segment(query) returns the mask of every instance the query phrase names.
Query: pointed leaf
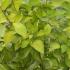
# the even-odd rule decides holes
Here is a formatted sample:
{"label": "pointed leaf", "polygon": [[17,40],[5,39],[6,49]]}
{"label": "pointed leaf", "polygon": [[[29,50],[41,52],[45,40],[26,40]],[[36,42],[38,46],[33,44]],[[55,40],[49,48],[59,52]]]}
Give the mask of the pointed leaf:
{"label": "pointed leaf", "polygon": [[34,49],[41,53],[44,53],[44,45],[43,41],[39,40],[35,40],[31,45]]}
{"label": "pointed leaf", "polygon": [[31,40],[26,40],[22,41],[21,49],[22,48],[26,48],[28,45],[30,41]]}

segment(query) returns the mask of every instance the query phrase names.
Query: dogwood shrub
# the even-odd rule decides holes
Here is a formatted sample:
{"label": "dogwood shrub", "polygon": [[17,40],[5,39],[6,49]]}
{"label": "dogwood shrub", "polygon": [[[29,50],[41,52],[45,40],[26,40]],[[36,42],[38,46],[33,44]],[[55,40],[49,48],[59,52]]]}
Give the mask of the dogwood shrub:
{"label": "dogwood shrub", "polygon": [[0,70],[69,70],[70,68],[70,0],[0,0]]}

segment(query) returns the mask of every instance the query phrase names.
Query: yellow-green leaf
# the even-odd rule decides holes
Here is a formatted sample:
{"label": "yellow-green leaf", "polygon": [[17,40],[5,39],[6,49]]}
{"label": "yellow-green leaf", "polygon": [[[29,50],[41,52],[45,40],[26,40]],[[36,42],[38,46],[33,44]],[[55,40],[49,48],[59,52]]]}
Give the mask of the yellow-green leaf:
{"label": "yellow-green leaf", "polygon": [[51,33],[52,27],[48,24],[44,26],[44,29],[40,30],[37,35],[38,36],[47,36]]}
{"label": "yellow-green leaf", "polygon": [[60,44],[56,42],[51,42],[50,45],[49,51],[53,51],[60,48]]}
{"label": "yellow-green leaf", "polygon": [[62,31],[65,31],[67,36],[70,37],[70,26],[68,27],[67,27]]}
{"label": "yellow-green leaf", "polygon": [[0,23],[3,23],[7,21],[1,9],[0,10]]}
{"label": "yellow-green leaf", "polygon": [[15,29],[16,33],[17,33],[23,37],[24,39],[28,37],[28,35],[27,30],[25,25],[20,23],[13,23],[13,25]]}
{"label": "yellow-green leaf", "polygon": [[15,21],[15,18],[16,14],[14,13],[9,13],[11,14],[7,16],[10,21],[13,22]]}
{"label": "yellow-green leaf", "polygon": [[44,53],[44,44],[42,40],[35,40],[31,45],[34,49],[41,53]]}
{"label": "yellow-green leaf", "polygon": [[69,33],[70,33],[70,27],[66,27],[63,31],[65,31]]}
{"label": "yellow-green leaf", "polygon": [[3,37],[5,33],[6,29],[5,26],[0,24],[0,37]]}
{"label": "yellow-green leaf", "polygon": [[44,30],[40,30],[37,35],[38,36],[44,36],[45,35]]}
{"label": "yellow-green leaf", "polygon": [[69,60],[70,58],[70,48],[67,48],[66,54],[67,53]]}
{"label": "yellow-green leaf", "polygon": [[24,0],[13,0],[16,10],[18,11],[23,1]]}
{"label": "yellow-green leaf", "polygon": [[5,32],[4,39],[5,44],[7,44],[11,42],[13,40],[14,36],[14,35],[13,31],[10,31],[6,33]]}
{"label": "yellow-green leaf", "polygon": [[30,41],[30,40],[27,39],[27,40],[22,41],[21,49],[22,48],[26,48],[28,45]]}
{"label": "yellow-green leaf", "polygon": [[2,0],[1,2],[1,6],[2,10],[4,10],[8,7],[11,2],[11,0]]}
{"label": "yellow-green leaf", "polygon": [[49,35],[52,29],[52,27],[48,24],[46,25],[45,25],[44,29],[45,35]]}

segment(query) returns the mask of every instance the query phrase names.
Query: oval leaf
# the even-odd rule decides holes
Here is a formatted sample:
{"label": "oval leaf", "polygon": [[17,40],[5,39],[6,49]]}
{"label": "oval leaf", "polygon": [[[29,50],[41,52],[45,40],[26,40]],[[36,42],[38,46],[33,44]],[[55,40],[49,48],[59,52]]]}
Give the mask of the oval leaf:
{"label": "oval leaf", "polygon": [[27,38],[28,36],[27,30],[25,25],[20,23],[14,23],[13,25],[15,29],[16,33],[17,33],[23,37],[23,38]]}
{"label": "oval leaf", "polygon": [[53,51],[60,48],[60,44],[56,42],[51,42],[50,45],[49,51]]}
{"label": "oval leaf", "polygon": [[6,33],[5,32],[4,39],[5,44],[7,44],[11,42],[13,40],[14,36],[14,35],[13,31],[10,31]]}

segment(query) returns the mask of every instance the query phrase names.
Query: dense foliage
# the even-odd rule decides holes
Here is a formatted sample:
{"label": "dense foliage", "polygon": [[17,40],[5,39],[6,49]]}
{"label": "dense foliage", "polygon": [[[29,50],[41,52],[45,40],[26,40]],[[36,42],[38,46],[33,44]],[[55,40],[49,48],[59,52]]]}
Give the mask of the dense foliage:
{"label": "dense foliage", "polygon": [[69,70],[70,68],[70,0],[0,0],[0,70]]}

